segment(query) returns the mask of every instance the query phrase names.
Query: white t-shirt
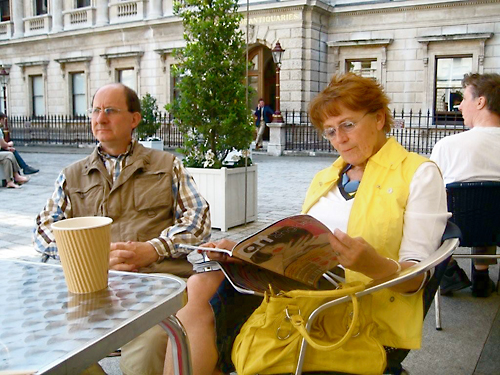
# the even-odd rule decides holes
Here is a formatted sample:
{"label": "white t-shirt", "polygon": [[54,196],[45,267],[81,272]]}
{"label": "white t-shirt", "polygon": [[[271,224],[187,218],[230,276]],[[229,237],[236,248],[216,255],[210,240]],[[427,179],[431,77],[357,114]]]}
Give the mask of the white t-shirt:
{"label": "white t-shirt", "polygon": [[[442,236],[447,220],[452,215],[447,212],[447,203],[445,190],[439,170],[434,163],[426,162],[417,169],[410,184],[410,191],[407,206],[404,214],[403,235],[399,255],[399,262],[412,259],[421,260],[426,258],[440,246]],[[336,184],[335,187],[317,202],[307,213],[322,222],[332,231],[337,228],[346,233],[349,216],[355,199],[346,200],[341,194]],[[436,195],[436,191],[441,192]]]}
{"label": "white t-shirt", "polygon": [[436,162],[440,168],[443,175],[444,183],[446,184],[458,181],[468,182],[479,181],[500,181],[500,127],[475,127],[467,131],[446,137],[437,142],[433,149],[430,159]]}

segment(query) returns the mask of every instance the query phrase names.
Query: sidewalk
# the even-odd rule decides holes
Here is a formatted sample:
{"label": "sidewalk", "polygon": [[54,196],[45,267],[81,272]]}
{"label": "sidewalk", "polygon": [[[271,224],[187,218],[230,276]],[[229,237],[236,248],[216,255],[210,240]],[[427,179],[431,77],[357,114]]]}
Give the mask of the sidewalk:
{"label": "sidewalk", "polygon": [[[474,299],[469,290],[462,290],[453,297],[442,298],[443,331],[434,330],[434,311],[432,306],[425,321],[422,350],[412,351],[404,363],[405,368],[413,375],[431,375],[435,374],[456,375],[485,375],[500,374],[500,357],[497,352],[500,345],[500,297],[496,294],[486,299]],[[20,190],[1,188],[0,193],[3,203],[0,209],[0,258],[8,258],[39,261],[39,257],[31,245],[31,233],[36,216],[52,193],[55,179],[62,168],[90,153],[91,149],[19,148],[20,153],[30,165],[40,168],[40,172],[32,177],[30,181]],[[258,200],[259,208],[258,221],[223,232],[214,229],[212,239],[229,238],[236,240],[256,231],[269,223],[284,217],[300,212],[301,204],[310,181],[316,172],[329,165],[334,160],[330,157],[271,157],[262,153],[254,154],[254,160],[258,165]],[[121,374],[117,366],[117,359],[113,358],[101,361],[108,374],[117,375]],[[468,273],[470,269],[470,262],[462,259],[460,263]],[[496,282],[498,273],[498,265],[491,270],[492,279]]]}

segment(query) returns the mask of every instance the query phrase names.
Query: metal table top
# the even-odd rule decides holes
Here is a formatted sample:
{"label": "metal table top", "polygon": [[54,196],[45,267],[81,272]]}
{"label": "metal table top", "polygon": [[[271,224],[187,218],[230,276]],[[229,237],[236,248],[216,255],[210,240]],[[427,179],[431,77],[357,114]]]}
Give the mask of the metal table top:
{"label": "metal table top", "polygon": [[185,282],[180,278],[169,275],[156,275],[109,271],[109,287],[102,291],[81,295],[68,293],[61,265],[57,265],[7,260],[0,260],[1,275],[0,286],[0,374],[23,372],[29,373],[74,374],[86,368],[177,311],[182,305],[182,293],[185,288]]}

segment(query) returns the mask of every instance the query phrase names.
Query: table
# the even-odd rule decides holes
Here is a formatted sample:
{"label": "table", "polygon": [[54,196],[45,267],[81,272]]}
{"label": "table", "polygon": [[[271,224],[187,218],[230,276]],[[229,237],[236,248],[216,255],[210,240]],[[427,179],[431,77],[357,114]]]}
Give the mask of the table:
{"label": "table", "polygon": [[157,275],[110,271],[108,289],[94,293],[79,295],[68,292],[65,282],[62,267],[58,265],[18,261],[4,259],[0,261],[1,276],[0,283],[0,373],[77,374],[155,325],[163,321],[162,325],[181,347],[174,348],[177,357],[174,364],[179,365],[179,357],[189,358],[185,334],[174,318],[166,319],[181,307],[185,282],[180,278],[170,275]]}

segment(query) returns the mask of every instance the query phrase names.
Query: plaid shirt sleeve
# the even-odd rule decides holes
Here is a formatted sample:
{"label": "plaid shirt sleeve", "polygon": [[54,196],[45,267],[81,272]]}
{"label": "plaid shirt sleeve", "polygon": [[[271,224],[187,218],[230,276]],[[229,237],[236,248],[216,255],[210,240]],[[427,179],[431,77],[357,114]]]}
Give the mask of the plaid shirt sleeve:
{"label": "plaid shirt sleeve", "polygon": [[66,189],[66,179],[63,171],[61,172],[55,182],[55,190],[42,211],[36,218],[36,225],[33,231],[33,243],[36,251],[53,257],[58,258],[57,251],[57,247],[55,243],[55,239],[51,227],[52,223],[71,217],[71,204],[65,189]]}
{"label": "plaid shirt sleeve", "polygon": [[209,207],[208,203],[199,193],[193,179],[184,167],[179,159],[175,158],[173,166],[172,192],[175,200],[175,221],[173,225],[163,230],[159,237],[153,239],[147,242],[153,245],[159,256],[158,262],[170,257],[175,258],[180,257],[183,253],[177,251],[175,245],[181,243],[194,245],[208,241],[210,237],[211,225]]}

